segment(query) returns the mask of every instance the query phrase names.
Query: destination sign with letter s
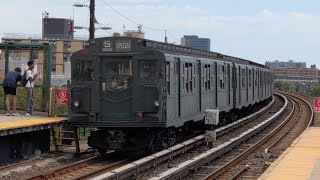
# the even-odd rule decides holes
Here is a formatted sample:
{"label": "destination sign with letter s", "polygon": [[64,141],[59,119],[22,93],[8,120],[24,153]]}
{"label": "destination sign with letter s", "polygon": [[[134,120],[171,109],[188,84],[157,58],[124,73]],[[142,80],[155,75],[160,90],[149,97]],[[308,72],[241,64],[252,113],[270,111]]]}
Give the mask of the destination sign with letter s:
{"label": "destination sign with letter s", "polygon": [[101,52],[130,52],[131,50],[131,40],[117,40],[113,41],[107,40],[103,40],[102,43]]}

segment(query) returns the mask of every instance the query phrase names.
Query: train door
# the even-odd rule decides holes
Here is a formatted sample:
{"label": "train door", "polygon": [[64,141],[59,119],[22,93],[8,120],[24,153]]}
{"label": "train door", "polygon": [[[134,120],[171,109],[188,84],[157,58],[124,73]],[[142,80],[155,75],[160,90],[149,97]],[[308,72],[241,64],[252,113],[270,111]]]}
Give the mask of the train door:
{"label": "train door", "polygon": [[256,69],[252,68],[252,75],[251,73],[252,79],[252,99],[254,103],[255,95],[255,81],[256,77],[255,74],[255,70]]}
{"label": "train door", "polygon": [[246,81],[246,100],[248,103],[249,99],[249,80],[248,71],[248,67],[246,67],[246,75],[245,73]]}
{"label": "train door", "polygon": [[166,73],[167,99],[167,117],[168,121],[170,121],[174,120],[177,116],[176,103],[175,78],[174,68],[175,64],[173,63],[176,63],[172,61],[172,59],[171,57],[169,62],[168,60],[166,63]]}
{"label": "train door", "polygon": [[237,79],[236,72],[237,74],[237,69],[234,63],[233,62],[232,71],[232,87],[233,103],[233,108],[235,108],[237,103]]}
{"label": "train door", "polygon": [[133,107],[141,110],[140,104],[132,99],[133,95],[133,83],[132,64],[133,62],[132,57],[105,57],[100,60],[100,70],[101,74],[100,78],[100,86],[101,92],[100,96],[101,98],[100,105],[101,119],[111,119],[116,117],[120,120],[127,120],[133,118],[132,113]]}
{"label": "train door", "polygon": [[226,69],[227,73],[226,71],[227,76],[226,79],[227,83],[226,81],[227,87],[227,94],[228,98],[227,96],[228,102],[228,106],[230,106],[231,102],[231,93],[230,89],[231,91],[230,84],[231,81],[229,80],[231,79],[230,68],[230,64],[227,64],[227,71]]}
{"label": "train door", "polygon": [[199,90],[198,88],[199,95],[198,100],[199,98],[198,105],[199,103],[198,108],[199,112],[203,111],[202,110],[202,80],[201,82],[202,77],[202,73],[201,69],[202,65],[200,60],[197,60],[198,68],[198,84],[199,82],[198,86]]}
{"label": "train door", "polygon": [[240,66],[238,66],[238,85],[239,89],[238,87],[239,97],[239,103],[240,105],[242,101],[241,98],[241,92],[242,86],[241,81],[242,83],[242,77],[241,70],[242,70]]}
{"label": "train door", "polygon": [[181,65],[180,58],[175,58],[176,66],[176,71],[175,80],[176,84],[175,91],[177,96],[176,97],[176,101],[177,99],[176,103],[178,112],[178,117],[181,117]]}

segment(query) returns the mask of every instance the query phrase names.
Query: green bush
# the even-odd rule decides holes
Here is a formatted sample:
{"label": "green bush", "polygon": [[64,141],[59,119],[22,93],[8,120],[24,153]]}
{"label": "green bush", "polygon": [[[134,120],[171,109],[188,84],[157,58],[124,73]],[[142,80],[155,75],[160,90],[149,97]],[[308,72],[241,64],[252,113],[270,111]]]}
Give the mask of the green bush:
{"label": "green bush", "polygon": [[59,116],[67,115],[68,109],[68,108],[67,104],[59,104],[57,103],[55,104],[56,108],[56,115]]}
{"label": "green bush", "polygon": [[[42,99],[42,87],[35,87],[33,90],[33,107],[36,111],[37,110],[41,109]],[[24,110],[26,98],[26,89],[23,87],[18,87],[17,90],[17,95],[18,99],[17,108],[20,109]],[[2,88],[0,91],[0,108],[3,109],[4,107],[4,92]]]}

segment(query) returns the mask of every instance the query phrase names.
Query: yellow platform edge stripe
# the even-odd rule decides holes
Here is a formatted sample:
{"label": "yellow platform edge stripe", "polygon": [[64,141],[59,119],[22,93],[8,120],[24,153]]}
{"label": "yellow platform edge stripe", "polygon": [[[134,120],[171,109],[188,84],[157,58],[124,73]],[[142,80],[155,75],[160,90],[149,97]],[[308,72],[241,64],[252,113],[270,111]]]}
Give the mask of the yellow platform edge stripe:
{"label": "yellow platform edge stripe", "polygon": [[10,122],[0,123],[0,131],[2,130],[18,128],[24,127],[28,127],[32,126],[48,124],[55,123],[59,123],[67,120],[67,117],[47,117],[45,118],[30,119],[24,120],[14,121]]}
{"label": "yellow platform edge stripe", "polygon": [[[309,138],[313,136],[316,137],[318,136],[320,131],[320,127],[310,127],[304,132],[295,140],[293,142],[269,167],[268,168],[259,178],[261,180],[272,179],[290,179],[294,173],[290,175],[290,174],[283,172],[284,173],[279,172],[283,169],[285,170],[287,169],[282,166],[290,161],[290,163],[297,163],[289,159],[289,158],[293,153],[297,155],[297,149],[304,149],[305,147],[306,151],[309,147],[307,146],[308,144],[311,145],[310,142],[305,142],[304,140]],[[298,163],[295,165],[304,165],[306,164],[301,162],[303,161],[307,161],[309,165],[309,167],[303,167],[306,168],[308,170],[303,173],[302,174],[298,173],[300,177],[296,179],[305,179],[301,177],[309,177],[314,167],[314,165],[316,161],[320,156],[320,151],[318,150],[311,149],[310,151],[318,153],[316,154],[318,155],[309,156],[304,159],[297,160]],[[312,154],[312,153],[305,151],[304,152],[299,150],[299,151],[304,153],[304,155],[308,154]],[[315,141],[317,141],[317,138],[311,138]],[[306,146],[301,147],[302,144],[306,145]],[[315,142],[316,145],[319,142]],[[274,173],[277,172],[277,174]]]}

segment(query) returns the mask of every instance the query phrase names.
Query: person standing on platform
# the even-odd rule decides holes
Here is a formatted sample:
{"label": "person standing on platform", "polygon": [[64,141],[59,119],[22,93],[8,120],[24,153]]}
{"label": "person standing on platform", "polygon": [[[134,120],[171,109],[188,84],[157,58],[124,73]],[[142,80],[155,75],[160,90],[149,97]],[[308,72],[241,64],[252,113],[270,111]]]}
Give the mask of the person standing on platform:
{"label": "person standing on platform", "polygon": [[[8,72],[3,82],[3,86],[6,102],[5,100],[6,108],[6,116],[17,116],[20,114],[16,112],[17,102],[17,83],[22,80],[21,71],[21,69],[19,68],[15,68],[15,71],[12,71]],[[10,96],[12,97],[13,105],[13,113],[10,113]]]}
{"label": "person standing on platform", "polygon": [[38,72],[34,74],[33,70],[35,66],[34,65],[34,61],[28,61],[28,70],[24,73],[26,73],[26,78],[27,82],[25,86],[26,88],[26,102],[25,106],[26,114],[24,115],[29,116],[32,114],[33,108],[32,110],[33,96],[33,92],[34,82],[40,74]]}

